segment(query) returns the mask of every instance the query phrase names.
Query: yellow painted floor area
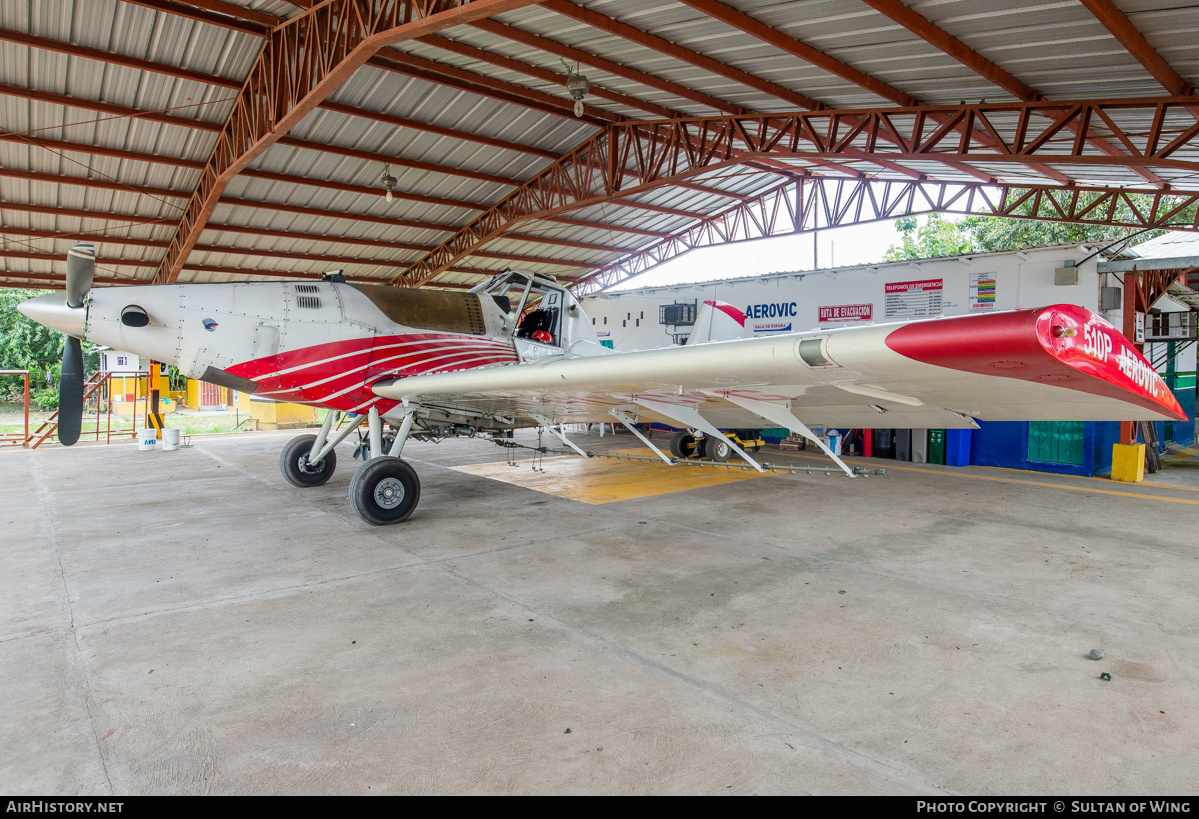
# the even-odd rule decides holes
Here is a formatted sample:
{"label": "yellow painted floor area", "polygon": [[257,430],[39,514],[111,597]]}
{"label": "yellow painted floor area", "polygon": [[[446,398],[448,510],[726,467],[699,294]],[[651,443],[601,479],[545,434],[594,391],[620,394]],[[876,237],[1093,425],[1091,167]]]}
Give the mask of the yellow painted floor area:
{"label": "yellow painted floor area", "polygon": [[[731,463],[729,468],[669,466],[661,462],[627,461],[603,458],[584,459],[580,457],[563,456],[543,460],[544,473],[532,470],[526,459],[515,468],[503,462],[456,466],[455,470],[594,505],[666,494],[764,477],[772,473],[759,473],[754,470],[743,471],[740,462]],[[621,450],[621,454],[646,457],[655,457],[648,448]]]}

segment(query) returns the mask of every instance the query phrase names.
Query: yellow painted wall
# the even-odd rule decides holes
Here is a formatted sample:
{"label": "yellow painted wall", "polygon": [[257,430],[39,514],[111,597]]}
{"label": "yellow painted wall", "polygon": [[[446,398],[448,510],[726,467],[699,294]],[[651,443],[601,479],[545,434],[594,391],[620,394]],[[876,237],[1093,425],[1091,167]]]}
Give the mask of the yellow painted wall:
{"label": "yellow painted wall", "polygon": [[[139,417],[143,416],[148,403],[140,399],[135,402],[114,401],[112,404],[112,412],[118,416],[131,417],[136,413]],[[179,408],[180,404],[175,401],[160,400],[159,409],[160,414],[166,415],[174,412]]]}
{"label": "yellow painted wall", "polygon": [[263,401],[252,401],[248,394],[238,392],[238,408],[242,411],[248,410],[251,417],[255,420],[257,428],[267,430],[312,425],[318,422],[318,409],[305,405],[290,403]]}

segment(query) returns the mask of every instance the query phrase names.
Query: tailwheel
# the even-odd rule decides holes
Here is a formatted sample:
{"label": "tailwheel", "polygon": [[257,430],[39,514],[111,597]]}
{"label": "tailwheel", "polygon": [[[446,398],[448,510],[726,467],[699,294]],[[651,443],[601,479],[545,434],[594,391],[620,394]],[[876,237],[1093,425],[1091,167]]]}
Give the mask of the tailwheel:
{"label": "tailwheel", "polygon": [[727,442],[709,434],[704,440],[703,448],[705,456],[708,460],[719,463],[727,462],[730,456],[731,448]]}
{"label": "tailwheel", "polygon": [[669,447],[671,454],[678,458],[691,458],[696,456],[697,452],[696,438],[690,433],[685,431],[681,431],[674,434],[670,440]]}
{"label": "tailwheel", "polygon": [[354,511],[365,521],[373,525],[387,525],[401,522],[407,519],[416,508],[420,495],[420,483],[416,472],[407,462],[397,457],[381,456],[368,461],[355,472],[349,487],[349,498]]}
{"label": "tailwheel", "polygon": [[293,439],[284,448],[280,456],[280,469],[285,478],[293,485],[301,488],[318,486],[327,482],[332,476],[336,468],[336,453],[331,451],[317,464],[310,464],[308,459],[311,453],[313,444],[316,440],[316,436],[304,435]]}

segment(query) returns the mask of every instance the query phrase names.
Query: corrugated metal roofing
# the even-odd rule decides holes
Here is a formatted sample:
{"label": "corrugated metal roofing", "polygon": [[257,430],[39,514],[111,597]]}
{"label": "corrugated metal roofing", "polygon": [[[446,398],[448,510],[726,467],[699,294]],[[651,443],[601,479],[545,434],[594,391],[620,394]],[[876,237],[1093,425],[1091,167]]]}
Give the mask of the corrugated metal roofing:
{"label": "corrugated metal roofing", "polygon": [[[388,280],[599,131],[595,118],[647,120],[665,115],[708,116],[738,109],[767,113],[795,111],[801,98],[832,109],[894,108],[898,96],[929,105],[1013,101],[1013,93],[876,9],[882,0],[729,0],[725,5],[889,87],[883,94],[703,12],[705,0],[580,0],[581,13],[549,0],[381,51],[392,63],[366,65],[229,184],[180,275],[183,281],[222,281],[264,275],[315,275],[338,266],[363,279]],[[0,135],[0,283],[31,284],[22,274],[64,275],[66,251],[80,232],[96,237],[107,275],[151,280],[209,155],[241,83],[252,69],[269,23],[306,13],[304,7],[277,0],[176,1],[172,6],[153,0],[32,0],[0,6]],[[839,157],[835,162],[787,155],[771,171],[761,164],[721,167],[673,184],[546,218],[530,218],[451,265],[433,284],[465,286],[508,264],[577,279],[778,186],[787,179],[778,168],[825,177],[910,178],[909,172],[949,182],[977,182],[970,168],[1008,182],[1045,185],[1065,176],[1081,185],[1148,187],[1145,177],[1127,165],[1077,163],[1016,164],[977,154],[968,168],[928,158]],[[1045,98],[1065,100],[1164,97],[1163,85],[1139,59],[1134,43],[1121,42],[1082,3],[1008,0],[925,0],[904,6]],[[1199,0],[1162,6],[1149,0],[1117,0],[1115,5],[1167,66],[1193,86],[1199,73]],[[1192,134],[1171,165],[1154,165],[1153,174],[1178,190],[1199,190],[1199,136]],[[578,54],[592,88],[583,120],[570,116],[562,53]],[[1152,113],[1142,109],[1109,114],[1134,140],[1153,126]],[[1182,108],[1166,117],[1167,139],[1188,132],[1195,116]],[[397,183],[394,202],[384,202],[380,181],[386,161]],[[113,113],[105,105],[176,117],[171,123]],[[992,117],[1005,138],[1016,125],[1016,114]],[[1068,154],[1072,138],[1065,130],[1050,149]],[[638,43],[621,26],[661,39]],[[600,26],[579,18],[587,11],[610,19]]]}

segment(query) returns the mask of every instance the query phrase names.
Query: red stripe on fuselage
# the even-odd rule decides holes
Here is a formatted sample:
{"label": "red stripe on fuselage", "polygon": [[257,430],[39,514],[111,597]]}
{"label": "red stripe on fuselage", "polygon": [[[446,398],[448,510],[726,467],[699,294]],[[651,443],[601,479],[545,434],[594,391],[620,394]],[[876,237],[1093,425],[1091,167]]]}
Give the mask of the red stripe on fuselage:
{"label": "red stripe on fuselage", "polygon": [[[907,358],[951,369],[1041,383],[1117,399],[1183,420],[1187,417],[1166,384],[1131,343],[1108,322],[1084,308],[1072,305],[1058,305],[1039,309],[952,318],[909,324],[896,329],[886,336],[886,346]],[[1054,327],[1076,334],[1054,333]]]}
{"label": "red stripe on fuselage", "polygon": [[343,410],[374,404],[383,412],[395,406],[396,402],[373,398],[367,385],[383,377],[404,377],[459,367],[470,368],[518,361],[513,345],[501,341],[482,337],[442,334],[414,333],[401,335],[359,338],[311,346],[233,365],[225,371],[259,382],[259,393],[278,400],[317,405]]}

